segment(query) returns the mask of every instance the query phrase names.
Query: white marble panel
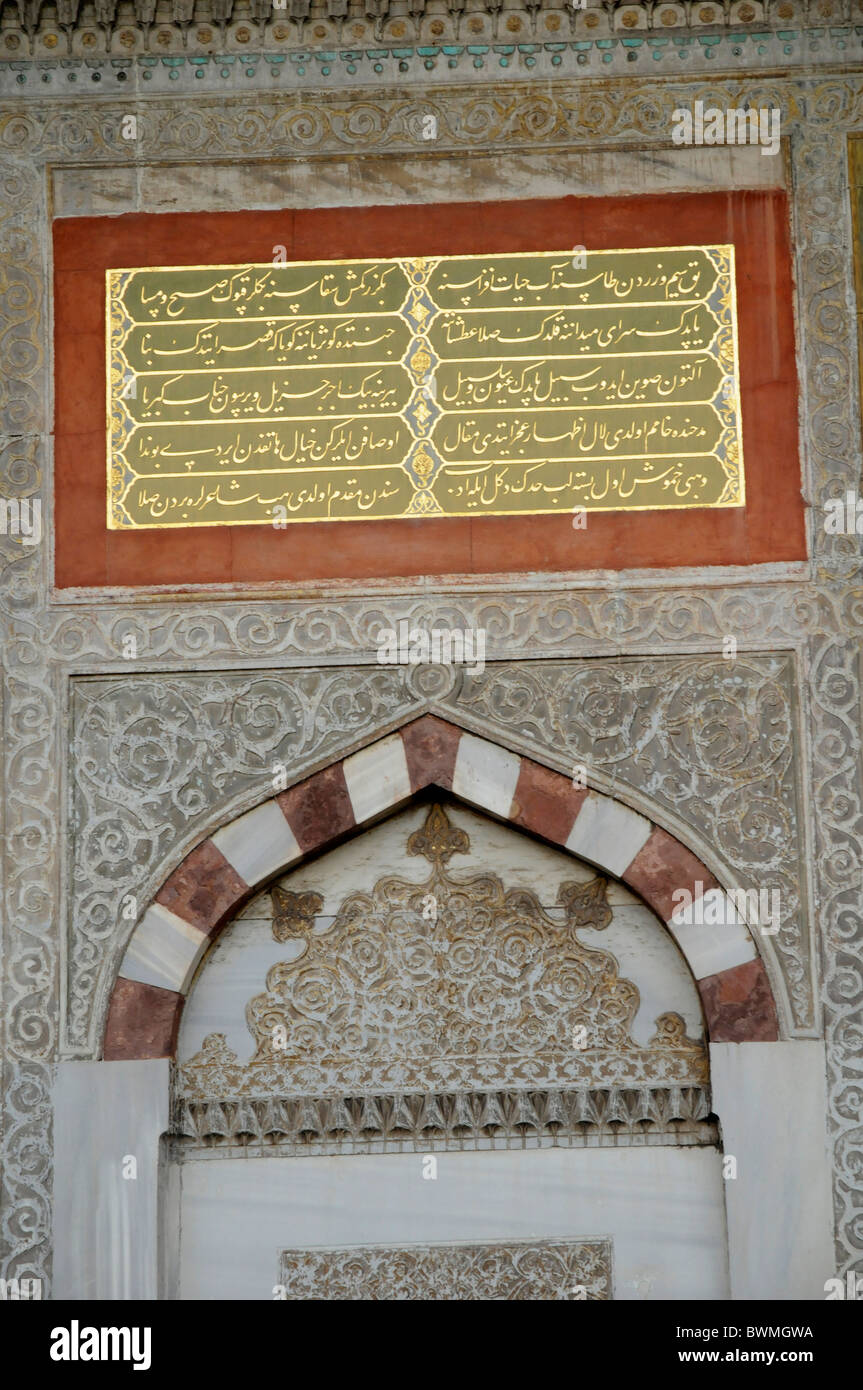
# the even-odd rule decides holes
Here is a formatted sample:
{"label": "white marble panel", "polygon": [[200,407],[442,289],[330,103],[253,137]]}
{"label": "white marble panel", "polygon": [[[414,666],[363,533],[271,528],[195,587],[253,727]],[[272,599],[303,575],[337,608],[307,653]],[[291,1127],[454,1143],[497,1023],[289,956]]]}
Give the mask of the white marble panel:
{"label": "white marble panel", "polygon": [[182,1184],[181,1289],[183,1299],[270,1300],[277,1280],[278,1252],[284,1248],[486,1240],[601,1237],[613,1240],[614,1296],[616,1300],[728,1298],[721,1160],[717,1150],[664,1148],[607,1150],[548,1150],[437,1154],[437,1179],[423,1180],[422,1154],[353,1157],[216,1159],[184,1163]]}
{"label": "white marble panel", "polygon": [[619,964],[621,976],[637,982],[640,1001],[632,1031],[633,1039],[646,1045],[656,1032],[656,1019],[661,1013],[676,1012],[683,1016],[689,1037],[703,1038],[703,1017],[700,999],[690,970],[679,949],[651,910],[640,901],[613,907],[613,920],[605,930],[579,929],[578,938],[587,946],[612,952]]}
{"label": "white marble panel", "polygon": [[467,800],[503,817],[509,816],[522,762],[520,758],[490,742],[464,733],[459,743],[453,779],[453,791]]}
{"label": "white marble panel", "polygon": [[771,1043],[710,1044],[713,1108],[720,1118],[725,1154],[737,1158],[736,1178],[725,1182],[732,1298],[736,1300],[824,1300],[824,1281],[837,1275],[833,1236],[830,1147],[826,1130],[826,1062],[823,1042],[797,1040]]}
{"label": "white marble panel", "polygon": [[712,889],[692,904],[674,913],[669,923],[669,929],[686,957],[696,978],[702,979],[754,959],[758,953],[749,929],[728,895],[722,889]]}
{"label": "white marble panel", "polygon": [[397,734],[378,742],[346,759],[342,766],[356,822],[360,824],[392,806],[409,798],[412,794],[403,740]]}
{"label": "white marble panel", "polygon": [[[152,1299],[157,1297],[157,1217],[159,1136],[167,1130],[169,1115],[169,1060],[60,1062],[54,1089],[54,1299]],[[136,1177],[123,1176],[131,1171],[129,1159],[136,1161]]]}
{"label": "white marble panel", "polygon": [[[272,919],[272,904],[269,887],[257,893],[248,901],[232,920],[235,923],[246,920]],[[226,933],[218,939],[221,941]]]}
{"label": "white marble panel", "polygon": [[[645,907],[644,902],[639,896],[633,893],[621,882],[613,878],[608,878],[607,883],[606,899],[611,906],[630,906]],[[593,877],[597,871],[593,866],[581,864],[589,877]],[[582,862],[577,859],[571,858],[570,862],[577,865]]]}
{"label": "white marble panel", "polygon": [[301,856],[301,850],[277,802],[271,799],[235,820],[212,836],[212,841],[245,882],[253,887]]}
{"label": "white marble panel", "polygon": [[245,1011],[248,1000],[265,991],[267,973],[271,967],[282,961],[287,961],[302,953],[302,943],[298,941],[278,942],[272,937],[271,919],[244,919],[231,925],[219,938],[191,992],[182,1016],[177,1049],[177,1059],[184,1063],[200,1050],[205,1037],[212,1032],[224,1033],[228,1043],[243,1063],[251,1059],[255,1045],[245,1020]]}
{"label": "white marble panel", "polygon": [[119,973],[126,978],[180,992],[185,992],[200,958],[208,944],[207,936],[160,904],[156,902],[149,907],[130,940]]}
{"label": "white marble panel", "polygon": [[591,792],[583,802],[567,841],[567,848],[609,872],[618,875],[624,872],[648,838],[653,828],[650,821],[611,798]]}

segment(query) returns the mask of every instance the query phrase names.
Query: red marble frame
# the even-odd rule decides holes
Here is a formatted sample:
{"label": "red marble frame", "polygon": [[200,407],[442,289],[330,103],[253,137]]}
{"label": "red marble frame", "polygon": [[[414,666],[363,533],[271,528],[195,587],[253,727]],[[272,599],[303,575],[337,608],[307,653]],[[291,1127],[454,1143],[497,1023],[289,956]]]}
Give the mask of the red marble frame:
{"label": "red marble frame", "polygon": [[[798,407],[788,207],[784,192],[775,190],[410,206],[227,213],[137,214],[54,221],[55,418],[54,447],[55,586],[59,588],[243,585],[522,573],[739,564],[805,560],[806,542],[798,456]],[[113,533],[106,528],[105,341],[104,273],[110,267],[271,261],[275,245],[285,245],[289,259],[527,251],[586,245],[593,249],[731,242],[736,248],[746,508],[591,514],[586,530],[573,530],[569,516],[429,519],[301,524],[281,530],[261,525]]]}

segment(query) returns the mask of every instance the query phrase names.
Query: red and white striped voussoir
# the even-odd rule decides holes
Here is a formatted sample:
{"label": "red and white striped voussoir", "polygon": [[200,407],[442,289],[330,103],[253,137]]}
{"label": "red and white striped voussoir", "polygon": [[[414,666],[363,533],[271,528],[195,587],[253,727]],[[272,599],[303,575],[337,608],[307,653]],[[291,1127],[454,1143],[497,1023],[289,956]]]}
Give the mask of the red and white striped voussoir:
{"label": "red and white striped voussoir", "polygon": [[689,963],[701,994],[712,1041],[765,1041],[778,1039],[777,1015],[768,978],[749,929],[728,903],[721,932],[687,924],[673,909],[672,893],[685,888],[694,898],[725,894],[707,868],[673,836],[610,796],[575,788],[567,777],[427,714],[397,732],[334,764],[234,820],[195,848],[169,877],[138,924],[125,953],[109,1006],[103,1056],[111,1060],[173,1055],[183,1000],[202,956],[221,929],[262,882],[407,801],[425,787],[435,784],[467,802],[568,850],[618,878],[641,896],[668,926]]}

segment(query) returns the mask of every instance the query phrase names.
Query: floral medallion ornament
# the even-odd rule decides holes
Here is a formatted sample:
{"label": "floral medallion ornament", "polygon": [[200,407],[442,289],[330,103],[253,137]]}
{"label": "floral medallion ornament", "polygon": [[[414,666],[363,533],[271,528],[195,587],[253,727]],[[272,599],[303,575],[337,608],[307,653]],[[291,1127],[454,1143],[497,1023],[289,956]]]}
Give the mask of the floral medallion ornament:
{"label": "floral medallion ornament", "polygon": [[320,912],[324,901],[320,894],[312,892],[296,894],[276,884],[272,890],[273,911],[273,936],[276,941],[285,941],[297,936],[301,936],[310,931],[314,924],[315,915]]}

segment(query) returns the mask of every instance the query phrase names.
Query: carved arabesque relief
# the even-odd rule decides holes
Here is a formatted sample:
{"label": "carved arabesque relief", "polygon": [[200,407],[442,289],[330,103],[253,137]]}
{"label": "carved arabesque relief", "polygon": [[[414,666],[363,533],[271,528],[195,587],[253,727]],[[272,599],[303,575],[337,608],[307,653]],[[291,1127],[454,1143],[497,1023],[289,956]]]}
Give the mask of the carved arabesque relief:
{"label": "carved arabesque relief", "polygon": [[[144,871],[172,851],[179,829],[212,814],[212,808],[246,795],[255,803],[274,793],[274,768],[295,768],[313,753],[317,758],[393,715],[409,717],[417,702],[405,685],[403,672],[377,665],[361,671],[309,670],[287,678],[282,672],[221,673],[192,678],[190,685],[167,678],[77,682],[74,700],[76,777],[73,795],[76,830],[71,878],[75,923],[71,938],[66,1001],[66,1038],[77,1047],[91,1035],[94,996],[111,961],[106,951],[115,942],[118,897],[135,886],[128,881],[130,863]],[[144,902],[148,890],[141,883],[139,901]]]}
{"label": "carved arabesque relief", "polygon": [[646,1047],[635,1042],[630,1033],[640,1003],[637,985],[622,977],[612,953],[583,944],[578,928],[604,929],[612,919],[603,878],[560,884],[557,919],[542,907],[535,893],[525,888],[508,889],[496,874],[449,871],[448,859],[471,850],[467,832],[451,824],[442,805],[433,805],[422,828],[408,836],[407,853],[428,858],[432,872],[420,884],[391,874],[380,879],[370,893],[350,892],[326,932],[313,931],[314,894],[295,894],[274,887],[274,938],[302,941],[302,953],[269,969],[265,991],[247,1004],[246,1018],[256,1049],[244,1066],[219,1035],[210,1035],[199,1053],[180,1068],[180,1088],[186,1098],[350,1094],[362,1090],[432,1092],[441,1088],[650,1084],[699,1085],[708,1079],[705,1045],[687,1036],[680,1014],[662,1014]]}
{"label": "carved arabesque relief", "polygon": [[603,1300],[612,1298],[612,1244],[606,1240],[570,1240],[468,1244],[444,1244],[283,1250],[280,1256],[279,1283],[285,1287],[287,1300],[310,1299],[348,1301],[410,1300],[417,1301]]}
{"label": "carved arabesque relief", "polygon": [[740,883],[779,893],[782,926],[774,939],[762,938],[761,949],[776,955],[796,1032],[810,1033],[817,1018],[799,799],[794,774],[794,660],[789,654],[740,654],[731,662],[719,656],[606,663],[522,662],[517,669],[496,665],[464,678],[459,698],[459,710],[536,750],[554,746],[566,751],[570,765],[585,766],[589,783],[597,772],[649,790],[655,802],[685,819],[740,877]]}

